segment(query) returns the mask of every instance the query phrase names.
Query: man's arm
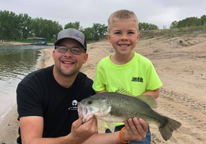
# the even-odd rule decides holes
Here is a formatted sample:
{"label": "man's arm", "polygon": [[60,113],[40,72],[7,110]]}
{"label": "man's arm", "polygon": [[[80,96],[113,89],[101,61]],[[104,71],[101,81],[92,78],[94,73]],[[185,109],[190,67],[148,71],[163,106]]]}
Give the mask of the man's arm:
{"label": "man's arm", "polygon": [[[92,118],[87,122],[82,125],[82,117],[75,121],[72,125],[71,133],[66,136],[55,138],[42,138],[43,128],[43,118],[41,117],[34,116],[31,116],[27,117],[22,117],[20,120],[21,135],[22,141],[23,144],[76,144],[80,144],[84,142],[84,144],[91,144],[89,143],[98,144],[105,144],[112,143],[116,144],[121,142],[119,136],[119,132],[110,133],[106,134],[104,133],[100,134],[97,134],[97,123],[96,118]],[[126,129],[122,131],[122,139],[125,141],[140,140],[146,137],[146,134],[148,127],[147,123],[143,120],[142,119],[138,120],[134,118],[126,121],[125,120],[125,125]]]}
{"label": "man's arm", "polygon": [[155,99],[159,97],[160,93],[160,91],[161,90],[157,89],[152,91],[147,91],[141,95],[148,95],[154,97]]}
{"label": "man's arm", "polygon": [[81,144],[95,133],[97,133],[97,121],[95,118],[91,118],[88,122],[82,125],[82,120],[83,118],[81,117],[72,124],[72,126],[71,133],[66,136],[55,138],[42,138],[43,130],[43,119],[42,117],[34,116],[27,116],[29,117],[24,117],[20,118],[20,126],[22,143],[25,144],[69,144]]}

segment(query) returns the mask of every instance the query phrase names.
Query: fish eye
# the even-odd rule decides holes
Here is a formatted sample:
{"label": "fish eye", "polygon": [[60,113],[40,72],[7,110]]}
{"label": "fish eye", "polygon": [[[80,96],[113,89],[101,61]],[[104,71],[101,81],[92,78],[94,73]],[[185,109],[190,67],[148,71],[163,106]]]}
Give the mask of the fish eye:
{"label": "fish eye", "polygon": [[92,104],[92,100],[88,100],[88,104]]}

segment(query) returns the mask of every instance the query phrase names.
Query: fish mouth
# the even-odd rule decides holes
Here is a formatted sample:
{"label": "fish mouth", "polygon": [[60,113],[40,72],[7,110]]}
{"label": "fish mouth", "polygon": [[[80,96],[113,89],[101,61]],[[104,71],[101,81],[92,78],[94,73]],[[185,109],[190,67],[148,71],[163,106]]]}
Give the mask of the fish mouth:
{"label": "fish mouth", "polygon": [[92,113],[92,108],[90,106],[86,106],[81,103],[78,103],[78,113],[79,117],[83,116],[83,122],[87,122],[88,120],[94,116],[94,113]]}

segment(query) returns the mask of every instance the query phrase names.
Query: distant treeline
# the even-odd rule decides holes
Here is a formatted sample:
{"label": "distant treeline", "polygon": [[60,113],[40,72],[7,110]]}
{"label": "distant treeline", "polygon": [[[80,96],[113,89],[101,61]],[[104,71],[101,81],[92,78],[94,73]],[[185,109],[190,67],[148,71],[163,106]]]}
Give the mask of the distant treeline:
{"label": "distant treeline", "polygon": [[[50,41],[54,41],[58,32],[63,29],[69,28],[73,28],[77,29],[81,31],[85,34],[87,40],[96,41],[97,41],[102,38],[105,38],[105,36],[107,32],[107,27],[105,24],[93,23],[93,27],[84,28],[80,26],[80,22],[68,22],[63,28],[63,26],[58,23],[60,22],[45,19],[41,18],[32,18],[27,14],[20,14],[18,15],[13,12],[7,11],[6,10],[2,11],[0,9],[0,40],[24,40],[28,38],[29,37],[42,37],[46,38]],[[179,21],[180,22],[175,21],[171,24],[171,28],[177,28],[190,26],[194,26],[205,25],[206,21],[206,16],[204,15],[199,19],[194,17],[190,18],[186,18],[185,20]],[[139,29],[142,30],[156,30],[160,29],[156,25],[143,22],[139,22]]]}
{"label": "distant treeline", "polygon": [[201,18],[193,17],[189,17],[185,19],[178,21],[173,21],[170,26],[170,29],[178,28],[189,27],[202,26],[206,27],[206,15],[202,15],[204,16],[201,16]]}
{"label": "distant treeline", "polygon": [[26,39],[29,37],[35,36],[40,37],[44,37],[50,40],[53,38],[56,33],[62,29],[62,27],[59,23],[55,21],[38,18],[33,19],[27,14],[21,14],[17,15],[13,12],[5,11],[0,11],[0,40],[19,40]]}
{"label": "distant treeline", "polygon": [[[55,40],[56,38],[57,33],[64,28],[64,29],[69,28],[74,28],[79,30],[83,32],[88,40],[93,40],[97,41],[102,38],[105,38],[105,36],[107,32],[107,26],[103,24],[95,23],[94,23],[92,27],[84,28],[80,26],[80,22],[71,22],[67,23],[64,27],[61,25],[56,21],[49,20],[41,18],[32,18],[27,14],[20,14],[18,15],[13,12],[7,11],[6,10],[2,11],[0,9],[0,40],[24,40],[28,38],[29,37],[42,37],[46,38],[50,41]],[[155,25],[146,23],[139,23],[139,26],[140,30],[154,30],[159,28]]]}

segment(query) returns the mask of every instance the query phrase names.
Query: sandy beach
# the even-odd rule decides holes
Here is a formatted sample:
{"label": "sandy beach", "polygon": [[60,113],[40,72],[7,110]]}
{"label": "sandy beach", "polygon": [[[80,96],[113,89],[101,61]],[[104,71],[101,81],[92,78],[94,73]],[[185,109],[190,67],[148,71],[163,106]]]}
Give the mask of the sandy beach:
{"label": "sandy beach", "polygon": [[[206,34],[195,34],[197,35],[174,37],[169,38],[163,37],[156,37],[148,39],[140,39],[140,40],[134,50],[138,53],[150,59],[154,65],[159,76],[163,83],[160,96],[157,100],[158,105],[157,112],[174,119],[182,123],[182,125],[178,131],[173,131],[173,136],[168,142],[164,141],[159,132],[157,126],[151,124],[152,142],[154,144],[195,144],[193,143],[202,144],[206,144],[206,87],[206,38]],[[115,51],[113,49],[108,41],[104,40],[99,42],[88,44],[88,50],[89,58],[86,64],[82,67],[81,71],[87,74],[89,78],[94,78],[97,63],[103,58]],[[6,116],[4,120],[0,125],[1,132],[0,135],[0,143],[11,144],[14,142],[17,136],[18,129],[18,123],[17,118],[16,107],[15,105],[11,112]],[[46,49],[41,51],[42,55],[39,61],[39,69],[53,64],[53,61],[51,57],[52,49]],[[99,121],[99,132],[103,132],[102,121]]]}
{"label": "sandy beach", "polygon": [[31,43],[27,43],[13,42],[2,42],[0,39],[0,47],[2,44],[2,46],[15,45],[27,45]]}

